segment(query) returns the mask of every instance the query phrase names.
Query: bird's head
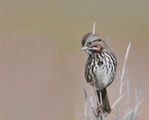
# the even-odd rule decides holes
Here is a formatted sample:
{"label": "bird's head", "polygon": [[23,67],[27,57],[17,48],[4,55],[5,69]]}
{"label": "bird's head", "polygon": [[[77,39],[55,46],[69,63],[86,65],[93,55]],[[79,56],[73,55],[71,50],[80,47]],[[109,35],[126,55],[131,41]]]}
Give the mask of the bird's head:
{"label": "bird's head", "polygon": [[94,52],[99,52],[108,47],[105,41],[104,42],[98,34],[96,34],[88,33],[84,35],[82,39],[82,46],[80,50],[84,50],[85,51],[89,54],[92,54]]}

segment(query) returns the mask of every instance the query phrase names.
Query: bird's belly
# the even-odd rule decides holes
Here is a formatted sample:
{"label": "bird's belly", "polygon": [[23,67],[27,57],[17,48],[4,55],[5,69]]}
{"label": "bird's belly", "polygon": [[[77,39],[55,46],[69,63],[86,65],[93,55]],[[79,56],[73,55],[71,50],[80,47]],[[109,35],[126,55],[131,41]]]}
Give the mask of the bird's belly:
{"label": "bird's belly", "polygon": [[95,87],[96,85],[97,90],[101,90],[109,85],[109,77],[106,72],[107,71],[101,70],[99,70],[95,73],[96,77],[96,82]]}

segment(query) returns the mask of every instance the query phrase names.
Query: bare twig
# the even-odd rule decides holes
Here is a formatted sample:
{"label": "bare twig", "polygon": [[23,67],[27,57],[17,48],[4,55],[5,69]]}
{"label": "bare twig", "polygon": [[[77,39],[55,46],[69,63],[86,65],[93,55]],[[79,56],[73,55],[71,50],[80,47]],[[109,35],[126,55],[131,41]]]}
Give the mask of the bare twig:
{"label": "bare twig", "polygon": [[[90,107],[89,111],[88,120],[92,120],[92,109]],[[90,101],[93,107],[94,107],[94,103],[92,98],[90,96]]]}
{"label": "bare twig", "polygon": [[[122,94],[123,84],[123,80],[124,78],[126,65],[129,52],[130,46],[131,48],[131,43],[129,43],[127,48],[124,60],[124,63],[122,68],[122,72],[120,78],[120,85],[119,98]],[[120,118],[120,113],[121,109],[120,100],[118,103],[118,109],[115,117],[119,120]]]}
{"label": "bare twig", "polygon": [[[127,113],[130,113],[131,110],[132,111],[131,109],[130,108],[130,84],[128,76],[128,72],[126,72],[126,102],[125,100],[126,107],[125,114],[127,114],[128,114],[128,119],[129,120],[130,120],[131,117],[130,114]],[[127,116],[126,118],[123,120],[126,120]],[[131,115],[133,113],[131,112]]]}
{"label": "bare twig", "polygon": [[93,27],[93,34],[95,34],[95,24],[96,24],[94,20]]}
{"label": "bare twig", "polygon": [[123,83],[122,85],[123,82],[125,71],[127,60],[129,52],[130,46],[131,48],[131,43],[129,43],[126,51],[124,62],[122,69],[122,71],[120,79],[120,90],[119,97],[122,93],[122,91]]}
{"label": "bare twig", "polygon": [[131,110],[127,112],[121,119],[121,120],[125,120],[129,115],[130,117],[130,113],[131,115],[133,111]]}
{"label": "bare twig", "polygon": [[123,98],[125,94],[124,94],[120,96],[111,107],[113,109],[118,102]]}
{"label": "bare twig", "polygon": [[137,113],[139,105],[143,102],[143,100],[142,98],[139,102],[139,95],[138,90],[135,90],[136,103],[135,106],[132,118],[132,120],[136,120],[137,117]]}
{"label": "bare twig", "polygon": [[85,89],[84,88],[85,97],[86,101],[92,110],[92,112],[93,112],[96,119],[97,120],[99,120],[97,118],[99,117],[97,116],[95,111],[89,100]]}
{"label": "bare twig", "polygon": [[87,103],[85,103],[84,114],[84,120],[87,120],[87,105],[88,107]]}

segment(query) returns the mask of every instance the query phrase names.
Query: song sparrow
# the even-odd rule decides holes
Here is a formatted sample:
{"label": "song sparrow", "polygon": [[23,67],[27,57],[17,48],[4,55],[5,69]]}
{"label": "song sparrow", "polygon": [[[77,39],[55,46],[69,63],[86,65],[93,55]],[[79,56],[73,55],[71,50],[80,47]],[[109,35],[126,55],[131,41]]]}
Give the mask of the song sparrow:
{"label": "song sparrow", "polygon": [[85,68],[85,77],[88,83],[91,83],[91,85],[95,85],[97,92],[99,103],[101,103],[100,98],[100,94],[101,92],[102,100],[102,111],[108,113],[112,112],[111,111],[111,108],[109,102],[106,89],[113,81],[115,77],[117,64],[117,60],[114,54],[110,49],[105,41],[101,39],[99,35],[97,34],[88,33],[84,35],[82,39],[82,45],[81,50],[84,50],[89,56],[86,63]]}

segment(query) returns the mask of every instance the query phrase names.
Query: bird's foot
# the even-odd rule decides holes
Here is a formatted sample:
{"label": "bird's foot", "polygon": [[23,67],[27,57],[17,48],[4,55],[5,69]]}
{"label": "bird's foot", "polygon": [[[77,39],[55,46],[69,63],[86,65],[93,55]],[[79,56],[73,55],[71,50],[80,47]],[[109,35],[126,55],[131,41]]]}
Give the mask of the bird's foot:
{"label": "bird's foot", "polygon": [[101,112],[102,112],[103,108],[102,104],[98,105],[96,111],[98,116]]}

